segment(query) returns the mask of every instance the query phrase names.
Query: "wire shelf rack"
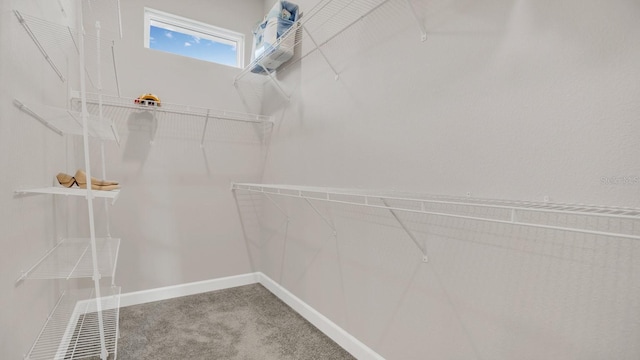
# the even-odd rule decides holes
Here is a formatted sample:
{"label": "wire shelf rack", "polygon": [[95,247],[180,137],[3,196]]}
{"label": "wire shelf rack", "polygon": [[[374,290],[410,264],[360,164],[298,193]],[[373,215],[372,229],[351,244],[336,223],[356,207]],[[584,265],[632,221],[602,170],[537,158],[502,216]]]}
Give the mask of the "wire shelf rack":
{"label": "wire shelf rack", "polygon": [[[192,116],[198,118],[203,119],[207,118],[241,122],[257,123],[272,122],[273,117],[271,116],[240,112],[215,109],[186,105],[161,102],[161,106],[154,106],[142,105],[134,103],[135,98],[130,98],[107,95],[102,95],[95,93],[87,93],[87,104],[98,105],[101,96],[103,106],[108,107],[115,107],[125,109],[132,111],[151,111],[160,114],[172,114]],[[75,102],[79,102],[79,98],[75,97],[71,100]]]}
{"label": "wire shelf rack", "polygon": [[[74,135],[83,136],[82,115],[80,111],[70,109],[66,109],[43,105],[33,104],[26,104],[18,100],[14,100],[14,105],[22,111],[40,122],[48,128],[60,135]],[[89,114],[87,119],[89,136],[95,138],[119,142],[119,136],[116,128],[110,119],[94,115]]]}
{"label": "wire shelf rack", "polygon": [[[278,50],[277,54],[286,53],[294,54],[292,58],[282,65],[277,71],[283,71],[310,55],[317,52],[326,62],[337,80],[340,74],[323,48],[346,31],[361,23],[366,18],[380,11],[388,11],[384,6],[390,3],[396,8],[401,7],[405,13],[411,13],[416,22],[421,33],[422,41],[426,40],[426,30],[418,14],[413,0],[321,0],[311,10],[304,12],[300,18],[276,41],[272,48]],[[274,51],[265,51],[262,55],[256,58],[235,77],[234,84],[245,93],[250,88],[260,96],[260,92],[268,79],[286,100],[290,97],[278,83],[273,75],[274,71],[267,71],[267,76],[254,74],[251,70],[258,69],[267,70],[263,66]],[[359,29],[358,32],[366,32],[366,29]]]}
{"label": "wire shelf rack", "polygon": [[[61,279],[82,278],[90,278],[94,276],[94,271],[91,247],[91,243],[89,238],[68,238],[60,241],[29,269],[23,272],[16,282],[19,282],[26,279]],[[116,238],[96,238],[96,254],[98,273],[102,276],[108,276],[113,278],[115,274],[120,243],[120,239]]]}
{"label": "wire shelf rack", "polygon": [[[209,137],[233,139],[252,140],[263,142],[270,132],[273,126],[273,116],[268,116],[256,114],[161,102],[159,106],[136,104],[134,98],[130,98],[92,93],[86,93],[88,111],[92,114],[98,114],[101,103],[103,115],[131,123],[120,125],[128,130],[141,130],[134,127],[149,127],[152,135],[149,140],[154,141],[156,134],[158,121],[166,122],[169,129],[169,135],[174,137],[182,134],[186,137],[194,137],[199,139],[202,146],[207,139],[207,134],[213,132],[208,130],[215,129],[214,134],[209,135]],[[76,96],[72,96],[72,108],[78,108],[81,100]],[[137,119],[139,124],[133,125],[132,117]],[[148,120],[149,124],[141,120]]]}
{"label": "wire shelf rack", "polygon": [[89,196],[96,198],[100,198],[111,199],[114,204],[119,196],[120,192],[119,190],[111,190],[107,191],[99,190],[91,190],[90,192],[86,189],[51,186],[52,187],[34,188],[28,188],[20,189],[13,191],[16,195],[39,194],[59,195],[70,196],[78,196],[86,198]]}
{"label": "wire shelf rack", "polygon": [[232,190],[247,191],[270,195],[275,195],[384,209],[388,210],[428,215],[540,228],[627,239],[640,240],[640,209],[594,205],[485,199],[414,194],[396,192],[286,185],[239,183],[232,183]]}
{"label": "wire shelf rack", "polygon": [[[24,357],[28,360],[61,360],[86,358],[108,354],[117,355],[118,328],[121,287],[100,288],[100,296],[96,297],[98,293],[91,289],[84,289],[77,291],[65,292],[61,295],[31,349]],[[104,338],[104,343],[100,340]]]}
{"label": "wire shelf rack", "polygon": [[[77,359],[97,356],[106,360],[111,353],[116,358],[118,326],[119,298],[120,288],[113,287],[102,290],[100,280],[102,275],[111,276],[113,280],[120,241],[116,239],[96,239],[95,234],[92,198],[100,197],[116,199],[119,192],[72,188],[54,187],[16,190],[15,194],[48,194],[82,196],[87,198],[90,239],[66,239],[61,241],[28,270],[24,272],[18,281],[29,278],[38,279],[47,279],[91,277],[95,285],[91,290],[67,292],[61,296],[29,352],[25,355],[25,359]],[[106,15],[116,18],[108,27],[121,29],[120,0],[86,0],[74,15],[55,23],[14,10],[13,14],[41,55],[60,80],[68,85],[79,79],[81,93],[85,94],[88,86],[102,93],[107,89],[119,94],[114,36],[108,41],[99,19]],[[71,134],[83,136],[84,144],[85,169],[90,177],[89,137],[119,141],[116,129],[112,121],[104,118],[101,111],[95,116],[88,114],[84,104],[78,109],[57,108],[43,105],[26,104],[16,99],[14,105],[59,135]],[[18,41],[30,41],[21,33],[17,33]],[[60,10],[65,13],[64,5],[59,1]],[[104,170],[104,142],[102,150]],[[80,76],[76,78],[75,65]]]}
{"label": "wire shelf rack", "polygon": [[[80,38],[78,30],[71,26],[67,26],[55,23],[14,10],[14,14],[39,51],[62,82],[67,82],[67,77],[62,66],[67,63],[71,57],[76,61],[80,53]],[[116,57],[116,35],[105,36],[106,32],[100,30],[100,26],[97,22],[93,31],[88,31],[83,34],[85,45],[85,74],[89,84],[94,88],[101,91],[106,88],[114,92],[119,92]]]}

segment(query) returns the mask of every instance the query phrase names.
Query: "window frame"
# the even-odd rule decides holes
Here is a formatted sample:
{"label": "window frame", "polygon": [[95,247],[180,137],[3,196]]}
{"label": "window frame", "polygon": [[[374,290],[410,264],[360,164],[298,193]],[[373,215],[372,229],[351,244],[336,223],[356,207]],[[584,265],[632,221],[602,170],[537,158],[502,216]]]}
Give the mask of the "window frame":
{"label": "window frame", "polygon": [[[154,49],[150,47],[150,29],[152,25],[161,27],[169,30],[218,42],[225,44],[236,44],[236,66],[232,66],[240,69],[244,68],[244,58],[245,36],[244,34],[194,20],[150,8],[144,7],[144,47],[150,49]],[[230,65],[212,62],[221,65],[230,66]],[[193,58],[182,54],[176,54],[187,57]]]}

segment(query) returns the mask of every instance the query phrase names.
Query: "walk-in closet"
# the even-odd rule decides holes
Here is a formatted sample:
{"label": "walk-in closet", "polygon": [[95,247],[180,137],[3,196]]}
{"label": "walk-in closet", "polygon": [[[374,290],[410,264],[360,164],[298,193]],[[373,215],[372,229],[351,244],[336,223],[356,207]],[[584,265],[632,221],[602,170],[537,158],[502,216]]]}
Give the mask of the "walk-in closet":
{"label": "walk-in closet", "polygon": [[462,0],[4,0],[0,2],[0,224],[0,253],[0,359],[96,359],[408,360],[570,360],[640,360],[640,20],[638,1]]}

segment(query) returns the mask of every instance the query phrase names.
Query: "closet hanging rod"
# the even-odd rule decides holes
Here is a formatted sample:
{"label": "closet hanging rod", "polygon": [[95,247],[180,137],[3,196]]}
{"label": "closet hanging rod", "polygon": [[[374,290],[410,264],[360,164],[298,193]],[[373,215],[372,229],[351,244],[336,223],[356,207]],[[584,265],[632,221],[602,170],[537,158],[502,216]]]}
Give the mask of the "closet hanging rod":
{"label": "closet hanging rod", "polygon": [[[594,217],[602,217],[612,219],[640,220],[640,209],[605,207],[599,207],[591,205],[549,204],[528,202],[472,199],[465,201],[461,199],[440,197],[439,199],[402,197],[385,195],[389,193],[369,191],[314,187],[241,183],[232,183],[232,190],[239,190],[297,198],[309,199],[351,205],[422,214],[448,217],[505,224],[574,232],[595,235],[640,240],[640,235],[606,231],[601,231],[569,226],[548,225],[540,223],[525,222],[517,219],[517,213],[522,212],[531,212]],[[509,219],[503,219],[460,214],[441,209],[435,210],[425,209],[423,204],[450,205],[497,209],[510,211]],[[409,207],[402,207],[396,204],[390,206],[372,203],[371,200],[394,201],[404,201],[420,204],[421,208]],[[348,196],[357,198],[361,201],[341,199],[336,199],[335,196]],[[324,196],[309,196],[304,193],[316,193]],[[500,204],[486,203],[492,201],[500,201]],[[558,207],[569,207],[564,210]]]}

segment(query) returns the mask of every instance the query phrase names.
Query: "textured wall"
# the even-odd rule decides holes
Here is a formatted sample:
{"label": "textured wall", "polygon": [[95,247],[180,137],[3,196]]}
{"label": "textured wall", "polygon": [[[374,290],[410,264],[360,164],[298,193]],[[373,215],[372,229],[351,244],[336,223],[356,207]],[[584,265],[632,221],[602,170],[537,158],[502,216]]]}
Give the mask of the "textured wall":
{"label": "textured wall", "polygon": [[[269,94],[263,107],[280,119],[273,136],[263,182],[270,183],[380,189],[447,195],[541,201],[547,195],[550,201],[640,207],[639,156],[640,71],[639,22],[640,8],[636,2],[493,0],[416,2],[430,39],[423,43],[403,1],[392,1],[323,48],[340,74],[338,82],[317,52],[278,75],[283,87],[293,95],[289,104]],[[636,299],[640,295],[637,241],[595,237],[490,224],[402,215],[430,255],[430,263],[420,263],[420,253],[387,212],[316,204],[336,226],[337,238],[305,202],[274,198],[292,219],[289,223],[270,201],[253,197],[259,212],[246,205],[245,215],[253,260],[263,271],[389,359],[638,359],[639,313]],[[307,11],[316,1],[298,1]]]}

